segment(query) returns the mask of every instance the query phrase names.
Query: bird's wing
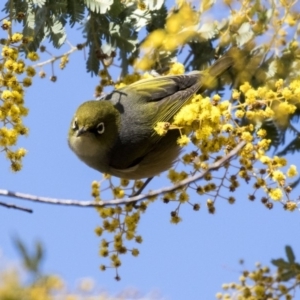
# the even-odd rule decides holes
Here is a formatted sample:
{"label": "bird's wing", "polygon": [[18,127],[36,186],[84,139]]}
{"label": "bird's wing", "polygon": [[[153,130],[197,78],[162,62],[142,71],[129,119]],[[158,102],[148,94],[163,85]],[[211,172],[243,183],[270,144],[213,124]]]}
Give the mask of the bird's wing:
{"label": "bird's wing", "polygon": [[152,127],[154,127],[157,122],[169,122],[180,109],[201,86],[201,72],[195,72],[191,74],[175,76],[164,76],[156,78],[141,80],[122,89],[123,93],[127,93],[137,98],[138,105],[142,106],[148,114],[150,109],[153,113],[153,118]]}
{"label": "bird's wing", "polygon": [[119,150],[112,154],[111,166],[115,168],[122,169],[132,167],[140,162],[157,144],[163,137],[157,134],[154,130],[155,125],[159,122],[171,122],[175,114],[187,103],[194,93],[205,88],[218,76],[232,65],[232,59],[227,57],[219,59],[211,68],[202,72],[196,71],[186,75],[166,76],[142,80],[120,89],[113,92],[107,99],[113,102],[115,106],[120,112],[122,116],[121,126],[120,139],[115,146]]}

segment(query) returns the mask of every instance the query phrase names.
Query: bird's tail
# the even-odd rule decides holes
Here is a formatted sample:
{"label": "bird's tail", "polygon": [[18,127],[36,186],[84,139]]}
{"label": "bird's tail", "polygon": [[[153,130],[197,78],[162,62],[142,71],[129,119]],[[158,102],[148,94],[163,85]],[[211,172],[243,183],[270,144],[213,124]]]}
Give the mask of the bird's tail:
{"label": "bird's tail", "polygon": [[217,84],[217,78],[234,64],[234,61],[232,57],[226,54],[225,55],[218,59],[208,70],[204,72],[205,76],[201,79],[203,84],[201,90],[209,89],[213,89]]}
{"label": "bird's tail", "polygon": [[213,77],[217,77],[219,76],[233,65],[234,61],[232,57],[228,55],[225,54],[225,55],[218,59],[209,69],[209,75]]}

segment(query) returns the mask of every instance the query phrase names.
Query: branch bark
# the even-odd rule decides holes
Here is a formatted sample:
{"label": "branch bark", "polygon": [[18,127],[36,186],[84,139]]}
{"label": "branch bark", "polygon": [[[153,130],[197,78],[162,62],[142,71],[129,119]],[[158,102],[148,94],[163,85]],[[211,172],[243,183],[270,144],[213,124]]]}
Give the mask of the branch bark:
{"label": "branch bark", "polygon": [[[174,185],[155,190],[145,194],[142,194],[124,199],[115,199],[97,202],[93,201],[81,201],[69,199],[61,199],[46,197],[44,197],[16,192],[0,189],[0,195],[7,197],[15,198],[25,200],[42,203],[51,204],[72,206],[87,207],[101,207],[126,204],[143,200],[149,197],[154,197],[169,192],[174,191],[185,186],[197,181],[203,178],[207,174],[212,171],[218,169],[225,163],[229,161],[244,147],[246,143],[245,141],[241,141],[237,146],[226,155],[211,165],[203,172],[187,178],[181,181]],[[10,205],[4,205],[8,207]]]}
{"label": "branch bark", "polygon": [[11,204],[3,202],[0,202],[0,206],[3,206],[7,208],[10,208],[19,210],[30,213],[33,213],[33,210],[28,208],[23,207],[15,205],[16,204]]}

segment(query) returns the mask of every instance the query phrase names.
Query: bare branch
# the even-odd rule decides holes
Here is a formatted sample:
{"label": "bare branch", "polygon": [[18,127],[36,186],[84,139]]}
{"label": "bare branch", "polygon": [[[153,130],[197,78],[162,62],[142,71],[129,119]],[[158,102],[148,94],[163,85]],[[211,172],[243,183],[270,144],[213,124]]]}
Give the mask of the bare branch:
{"label": "bare branch", "polygon": [[211,165],[203,172],[187,178],[177,183],[177,184],[152,191],[146,194],[142,194],[124,199],[115,199],[97,202],[93,201],[82,201],[67,199],[60,199],[45,197],[41,197],[34,195],[27,194],[9,191],[0,189],[0,195],[15,198],[37,202],[42,203],[52,204],[73,206],[88,207],[101,207],[115,205],[120,205],[129,203],[136,202],[143,200],[149,197],[153,197],[162,194],[176,190],[201,179],[207,174],[212,171],[218,169],[225,163],[229,161],[244,147],[246,143],[245,141],[241,141],[235,148],[226,155]]}
{"label": "bare branch", "polygon": [[78,50],[78,48],[76,47],[71,47],[71,49],[65,53],[61,55],[57,56],[53,56],[53,57],[45,61],[39,63],[32,66],[34,68],[43,67],[45,65],[52,63],[61,58],[65,56],[67,56]]}
{"label": "bare branch", "polygon": [[33,210],[32,209],[28,209],[28,208],[18,206],[14,204],[10,204],[2,202],[0,202],[0,206],[3,206],[7,208],[10,208],[19,210],[30,213],[33,213]]}

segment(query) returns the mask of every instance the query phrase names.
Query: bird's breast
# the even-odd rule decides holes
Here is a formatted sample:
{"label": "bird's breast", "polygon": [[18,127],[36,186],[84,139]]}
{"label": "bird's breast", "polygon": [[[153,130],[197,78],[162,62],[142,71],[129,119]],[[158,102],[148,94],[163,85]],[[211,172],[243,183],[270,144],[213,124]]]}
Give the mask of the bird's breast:
{"label": "bird's breast", "polygon": [[69,146],[80,159],[88,165],[93,168],[103,173],[108,172],[108,161],[107,152],[105,148],[100,142],[96,140],[92,137],[87,135],[76,136],[74,135],[69,138]]}

